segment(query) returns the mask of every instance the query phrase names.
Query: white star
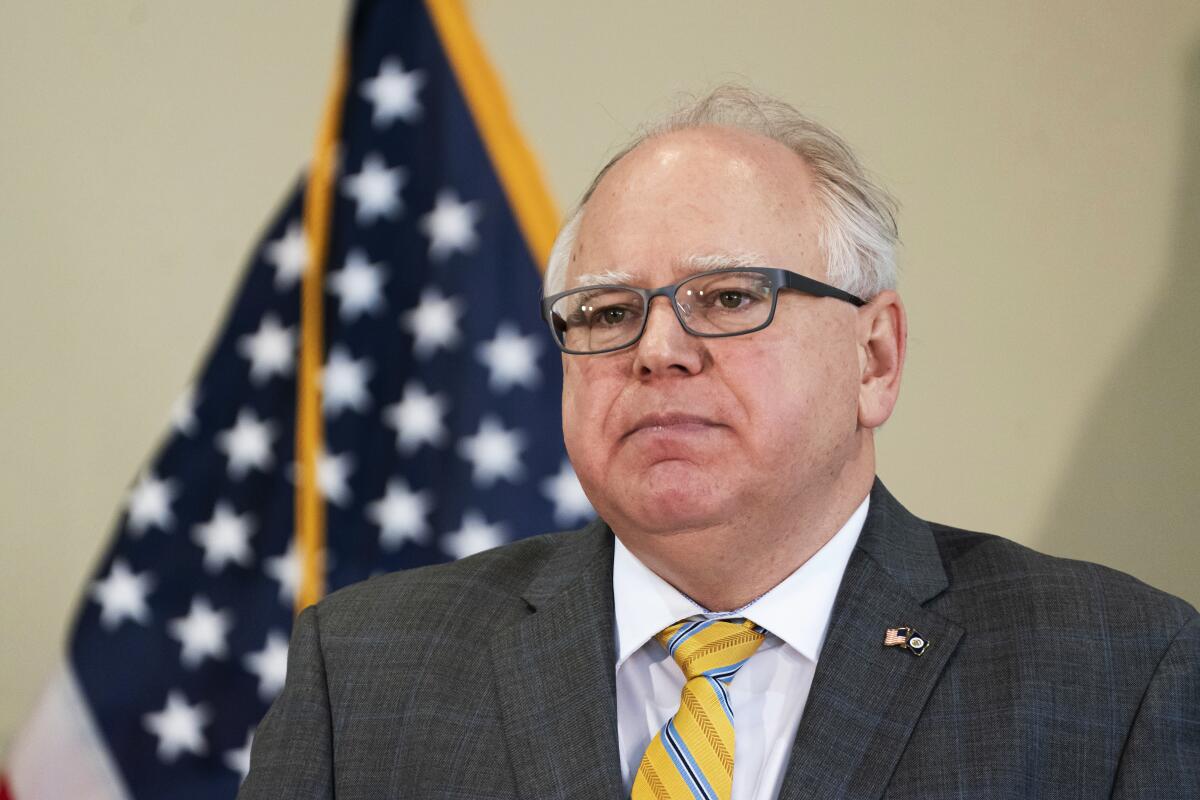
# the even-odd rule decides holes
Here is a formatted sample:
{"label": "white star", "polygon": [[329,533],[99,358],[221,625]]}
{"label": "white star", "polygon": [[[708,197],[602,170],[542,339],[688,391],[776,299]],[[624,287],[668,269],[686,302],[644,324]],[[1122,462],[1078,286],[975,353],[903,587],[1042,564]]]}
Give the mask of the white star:
{"label": "white star", "polygon": [[457,452],[473,465],[472,478],[477,487],[489,488],[499,477],[514,482],[521,477],[523,469],[518,455],[524,446],[524,436],[517,430],[506,430],[494,416],[488,415],[482,419],[478,433],[473,436],[461,438]]}
{"label": "white star", "polygon": [[396,430],[396,447],[406,455],[413,453],[424,443],[437,447],[444,442],[447,433],[442,418],[447,411],[448,405],[446,398],[442,394],[429,395],[420,383],[410,382],[406,385],[401,401],[385,409],[385,422]]}
{"label": "white star", "polygon": [[243,567],[249,566],[252,560],[252,553],[249,544],[249,538],[252,534],[252,518],[250,514],[240,515],[236,514],[230,505],[224,502],[217,502],[213,516],[208,522],[194,526],[193,541],[204,549],[204,567],[211,573],[218,573],[231,562],[235,563]]}
{"label": "white star", "polygon": [[495,338],[480,344],[477,349],[477,357],[489,369],[489,387],[496,392],[506,392],[515,385],[520,385],[528,389],[536,388],[541,378],[536,362],[541,345],[541,338],[535,335],[521,336],[515,324],[503,322],[498,326]]}
{"label": "white star", "polygon": [[468,253],[474,250],[479,240],[474,227],[481,217],[481,203],[474,201],[464,203],[459,200],[456,192],[451,189],[443,189],[439,193],[433,210],[420,219],[420,228],[430,239],[429,256],[436,261],[444,261],[454,252]]}
{"label": "white star", "polygon": [[394,219],[404,209],[400,193],[407,179],[407,172],[401,167],[388,168],[383,158],[377,153],[366,155],[360,172],[344,178],[344,191],[356,201],[356,221],[361,225],[369,224],[383,217]]}
{"label": "white star", "polygon": [[397,117],[411,123],[421,118],[422,109],[417,97],[417,92],[425,84],[425,74],[419,70],[404,71],[400,59],[392,57],[384,60],[376,77],[365,80],[360,87],[360,93],[373,104],[372,125],[377,128],[388,127]]}
{"label": "white star", "polygon": [[185,696],[180,690],[171,690],[168,694],[166,707],[162,711],[144,714],[142,718],[145,729],[158,738],[157,755],[162,762],[174,762],[183,751],[195,755],[204,755],[207,751],[207,744],[201,729],[211,721],[211,713],[205,704],[189,705]]}
{"label": "white star", "polygon": [[174,524],[174,516],[171,510],[171,502],[178,494],[176,482],[169,479],[161,481],[153,471],[142,476],[130,492],[128,499],[128,528],[134,536],[140,538],[152,526],[166,531]]}
{"label": "white star", "polygon": [[301,577],[301,561],[293,540],[282,555],[267,558],[264,570],[268,576],[280,583],[279,601],[288,607],[292,606],[298,593]]}
{"label": "white star", "polygon": [[206,597],[197,596],[192,599],[189,612],[186,616],[171,620],[168,624],[168,635],[182,643],[181,660],[185,667],[193,669],[200,665],[205,658],[224,659],[228,656],[227,637],[233,623],[232,613],[227,610],[215,611]]}
{"label": "white star", "polygon": [[453,558],[462,558],[503,544],[508,540],[503,523],[489,524],[480,512],[473,510],[467,510],[464,515],[461,527],[457,530],[447,534],[441,538],[441,544],[444,551]]}
{"label": "white star", "polygon": [[245,744],[240,748],[226,751],[223,755],[223,761],[226,767],[238,773],[240,777],[240,781],[244,781],[250,768],[250,758],[255,728],[248,728]]}
{"label": "white star", "polygon": [[174,430],[186,436],[192,436],[196,432],[197,424],[195,412],[200,400],[200,396],[194,387],[189,386],[177,399],[173,405],[171,412],[171,424]]}
{"label": "white star", "polygon": [[369,406],[370,397],[365,384],[374,369],[367,358],[356,360],[351,358],[348,351],[343,346],[335,346],[331,351],[328,360],[322,373],[322,401],[324,409],[329,416],[335,417],[348,408],[361,413]]}
{"label": "white star", "polygon": [[258,693],[261,699],[268,702],[273,700],[285,684],[288,648],[287,638],[280,632],[273,630],[268,633],[266,642],[262,650],[247,655],[243,662],[246,669],[258,677],[259,683]]}
{"label": "white star", "polygon": [[292,373],[295,355],[294,327],[282,327],[276,315],[267,313],[263,318],[257,331],[253,334],[247,334],[238,340],[238,352],[244,357],[250,360],[250,375],[253,383],[260,385],[275,375],[283,376]]}
{"label": "white star", "polygon": [[380,264],[370,264],[364,251],[356,248],[350,251],[342,268],[328,275],[329,291],[339,298],[339,317],[346,322],[352,322],[365,313],[377,314],[383,303],[382,287],[385,280],[385,274]]}
{"label": "white star", "polygon": [[449,350],[456,345],[460,337],[457,320],[463,313],[462,302],[457,298],[445,298],[439,289],[433,287],[423,291],[419,305],[404,314],[402,318],[402,326],[415,337],[414,351],[418,358],[424,359],[431,356],[440,348]]}
{"label": "white star", "polygon": [[381,528],[380,543],[385,550],[397,550],[407,539],[421,544],[426,542],[430,530],[426,518],[433,505],[433,494],[427,490],[413,492],[405,480],[397,479],[388,482],[386,495],[368,506],[368,517]]}
{"label": "white star", "polygon": [[558,473],[543,480],[541,486],[542,494],[554,504],[554,517],[556,524],[566,526],[578,520],[593,517],[595,512],[584,492],[569,461],[564,460]]}
{"label": "white star", "polygon": [[290,223],[285,233],[278,239],[271,241],[266,245],[264,259],[275,267],[276,272],[274,282],[276,289],[283,291],[292,288],[301,278],[307,266],[309,257],[306,237],[302,226],[297,220]]}
{"label": "white star", "polygon": [[354,469],[353,456],[349,453],[336,455],[323,452],[318,456],[317,471],[318,486],[324,498],[335,505],[344,506],[350,499],[351,494],[347,482],[349,475]]}
{"label": "white star", "polygon": [[93,583],[90,594],[91,598],[101,606],[100,617],[102,626],[107,630],[114,630],[126,619],[131,619],[143,625],[149,623],[149,609],[146,602],[146,596],[154,587],[155,581],[151,572],[133,573],[124,559],[114,559],[108,576]]}
{"label": "white star", "polygon": [[228,456],[227,472],[233,480],[241,480],[251,468],[266,472],[274,462],[271,445],[272,440],[275,436],[275,427],[272,422],[260,420],[252,409],[244,408],[239,410],[237,419],[233,427],[219,433],[216,439],[217,447]]}

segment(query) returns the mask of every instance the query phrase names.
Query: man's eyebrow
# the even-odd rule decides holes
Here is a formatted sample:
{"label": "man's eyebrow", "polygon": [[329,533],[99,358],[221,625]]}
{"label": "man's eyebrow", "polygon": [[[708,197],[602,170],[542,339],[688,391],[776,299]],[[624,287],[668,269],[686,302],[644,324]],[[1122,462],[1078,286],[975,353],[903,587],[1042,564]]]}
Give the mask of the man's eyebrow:
{"label": "man's eyebrow", "polygon": [[[681,278],[691,274],[717,269],[764,266],[767,262],[761,255],[752,252],[730,253],[719,253],[695,254],[686,257],[676,262],[676,269]],[[606,270],[604,271],[584,274],[575,279],[571,288],[613,284],[632,285],[636,278],[629,272],[618,270]]]}
{"label": "man's eyebrow", "polygon": [[601,272],[584,274],[575,279],[574,284],[571,288],[580,288],[590,286],[617,284],[628,285],[634,280],[634,276],[628,272],[617,270],[608,270]]}
{"label": "man's eyebrow", "polygon": [[683,259],[680,263],[685,268],[697,272],[701,272],[709,270],[750,267],[759,267],[767,265],[767,261],[760,254],[752,252],[742,252],[740,253],[722,253],[694,254]]}

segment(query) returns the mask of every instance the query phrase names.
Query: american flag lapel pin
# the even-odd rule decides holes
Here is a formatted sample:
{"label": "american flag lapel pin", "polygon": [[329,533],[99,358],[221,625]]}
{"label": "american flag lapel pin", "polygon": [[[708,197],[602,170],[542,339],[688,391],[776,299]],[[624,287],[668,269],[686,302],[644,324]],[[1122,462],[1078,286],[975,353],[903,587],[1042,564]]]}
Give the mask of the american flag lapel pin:
{"label": "american flag lapel pin", "polygon": [[929,643],[927,639],[922,636],[910,626],[899,626],[901,627],[888,628],[885,633],[884,646],[897,646],[908,651],[917,656],[922,655],[928,647]]}

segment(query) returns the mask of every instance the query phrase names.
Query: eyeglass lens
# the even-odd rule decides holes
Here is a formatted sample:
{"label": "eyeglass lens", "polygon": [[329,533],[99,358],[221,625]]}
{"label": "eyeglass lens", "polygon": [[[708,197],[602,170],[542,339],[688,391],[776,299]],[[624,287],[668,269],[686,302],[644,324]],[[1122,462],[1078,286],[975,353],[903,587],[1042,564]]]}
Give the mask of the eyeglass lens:
{"label": "eyeglass lens", "polygon": [[[674,301],[678,315],[690,332],[699,334],[728,335],[749,331],[763,324],[770,316],[774,284],[769,276],[756,272],[731,271],[699,275],[680,284],[675,292]],[[646,310],[642,295],[630,289],[607,287],[584,287],[558,299],[552,306],[552,322],[556,335],[566,349],[578,352],[596,352],[624,347],[633,343],[641,333]]]}

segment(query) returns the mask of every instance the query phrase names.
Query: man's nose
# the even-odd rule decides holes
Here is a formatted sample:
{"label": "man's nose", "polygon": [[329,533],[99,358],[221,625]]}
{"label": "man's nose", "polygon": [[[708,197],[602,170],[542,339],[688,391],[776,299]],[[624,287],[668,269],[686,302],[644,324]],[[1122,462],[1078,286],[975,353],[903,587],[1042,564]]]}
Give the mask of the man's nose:
{"label": "man's nose", "polygon": [[635,346],[634,370],[636,375],[643,377],[672,374],[696,374],[703,368],[706,350],[704,339],[690,334],[682,327],[668,297],[651,298],[647,313],[646,325],[641,338]]}

